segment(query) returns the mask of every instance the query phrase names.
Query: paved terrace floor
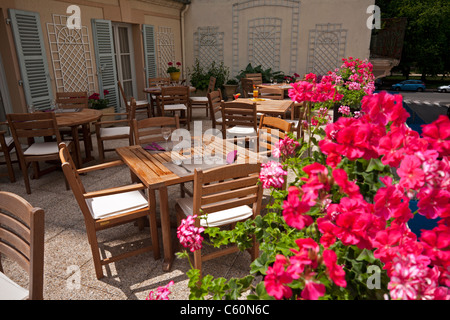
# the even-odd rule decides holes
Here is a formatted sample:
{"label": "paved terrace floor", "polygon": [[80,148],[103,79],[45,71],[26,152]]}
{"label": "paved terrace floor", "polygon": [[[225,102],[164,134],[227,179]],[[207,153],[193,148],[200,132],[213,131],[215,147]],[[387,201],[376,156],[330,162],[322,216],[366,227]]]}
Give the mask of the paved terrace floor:
{"label": "paved terrace floor", "polygon": [[[187,259],[176,259],[170,272],[162,272],[162,259],[155,261],[151,252],[122,260],[103,267],[105,277],[98,281],[96,277],[91,252],[86,233],[84,219],[71,190],[66,190],[62,171],[58,170],[31,181],[32,195],[26,194],[23,177],[17,164],[14,165],[17,182],[11,184],[7,177],[0,177],[0,190],[9,191],[22,196],[34,206],[43,208],[45,212],[44,299],[49,300],[145,300],[150,291],[167,284],[172,279],[175,283],[171,288],[170,300],[185,300],[189,298],[188,279],[186,273],[190,267]],[[102,251],[115,253],[126,248],[123,244],[131,242],[138,243],[149,240],[149,227],[140,232],[133,223],[99,232],[98,237]],[[239,252],[232,255],[212,260],[203,264],[203,273],[226,278],[246,276],[249,272],[250,256],[247,252]],[[130,183],[130,174],[126,165],[98,171],[81,176],[87,191],[91,191]],[[5,273],[24,287],[28,285],[28,275],[8,259],[3,259]],[[211,121],[205,117],[204,109],[193,109],[193,121],[202,121],[203,131],[211,127]],[[170,200],[171,219],[175,219],[174,201],[180,196],[178,185],[168,188]],[[98,160],[96,139],[93,135],[94,155]],[[173,244],[178,243],[175,227],[172,230]],[[124,140],[107,146],[123,146],[128,141]],[[265,191],[263,205],[268,202],[268,192]],[[159,227],[160,246],[163,253],[161,234],[161,229]],[[112,160],[116,153],[107,153],[107,157]],[[95,165],[96,160],[85,165]],[[5,166],[1,166],[0,170],[6,170]],[[159,213],[159,203],[156,211]]]}

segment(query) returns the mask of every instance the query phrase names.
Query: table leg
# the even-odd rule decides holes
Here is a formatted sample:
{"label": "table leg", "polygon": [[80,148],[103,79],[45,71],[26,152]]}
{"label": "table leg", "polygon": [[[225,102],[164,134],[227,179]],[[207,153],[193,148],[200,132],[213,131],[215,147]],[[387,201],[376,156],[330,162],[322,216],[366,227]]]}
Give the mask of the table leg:
{"label": "table leg", "polygon": [[84,159],[84,162],[88,162],[94,160],[94,158],[91,153],[92,147],[92,141],[90,131],[90,127],[89,122],[88,124],[84,124],[82,125],[83,137],[84,142],[86,159]]}
{"label": "table leg", "polygon": [[81,152],[78,134],[78,126],[72,126],[71,128],[74,146],[75,152],[76,164],[78,168],[81,168],[82,164]]}
{"label": "table leg", "polygon": [[161,224],[164,253],[163,271],[170,271],[173,261],[174,257],[171,239],[171,230],[169,210],[168,197],[167,187],[159,187],[160,204],[160,208]]}

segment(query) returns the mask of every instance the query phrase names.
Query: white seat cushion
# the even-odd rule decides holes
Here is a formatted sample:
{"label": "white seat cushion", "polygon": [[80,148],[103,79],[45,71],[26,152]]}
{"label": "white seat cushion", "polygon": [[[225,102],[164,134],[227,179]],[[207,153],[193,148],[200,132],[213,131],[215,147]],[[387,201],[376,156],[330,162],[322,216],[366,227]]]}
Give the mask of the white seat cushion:
{"label": "white seat cushion", "polygon": [[217,119],[216,118],[216,123],[220,123],[221,125],[222,121],[222,118],[221,117]]}
{"label": "white seat cushion", "polygon": [[128,192],[86,199],[87,204],[91,214],[94,219],[98,219],[112,216],[144,208],[148,206],[148,200],[143,196],[141,192],[137,191]]}
{"label": "white seat cushion", "polygon": [[27,299],[29,295],[29,291],[23,288],[14,282],[10,279],[4,274],[0,272],[0,300],[23,300]]}
{"label": "white seat cushion", "polygon": [[116,127],[100,128],[100,136],[103,137],[108,137],[122,135],[126,135],[130,134],[130,127],[126,126],[122,127]]}
{"label": "white seat cushion", "polygon": [[[31,155],[45,155],[49,154],[58,153],[59,151],[57,142],[40,142],[36,143],[33,143],[25,152],[24,150],[24,155],[28,156]],[[63,141],[67,145],[71,144],[70,143],[70,142]]]}
{"label": "white seat cushion", "polygon": [[164,105],[164,109],[165,111],[178,110],[187,110],[187,109],[186,105],[182,104],[172,104],[170,105]]}
{"label": "white seat cushion", "polygon": [[197,102],[208,103],[208,101],[207,97],[192,97],[189,99],[193,102]]}
{"label": "white seat cushion", "polygon": [[299,121],[297,120],[290,120],[286,119],[287,122],[292,123],[293,123],[293,127],[296,128],[297,128],[297,127],[299,123]]}
{"label": "white seat cushion", "polygon": [[[251,208],[246,205],[233,208],[215,212],[207,215],[207,219],[200,219],[200,225],[204,227],[215,227],[243,220],[252,216],[253,212]],[[178,204],[185,214],[186,216],[193,215],[193,198],[188,197],[176,200]]]}
{"label": "white seat cushion", "polygon": [[254,128],[253,127],[239,126],[234,126],[234,127],[227,129],[227,134],[242,135],[247,135],[256,134],[256,132]]}
{"label": "white seat cushion", "polygon": [[[150,103],[146,100],[138,100],[140,101],[136,101],[136,106],[144,106],[149,104]],[[130,102],[127,103],[130,105]]]}
{"label": "white seat cushion", "polygon": [[10,146],[13,142],[14,141],[13,137],[7,136],[6,138],[5,136],[5,141],[7,146]]}

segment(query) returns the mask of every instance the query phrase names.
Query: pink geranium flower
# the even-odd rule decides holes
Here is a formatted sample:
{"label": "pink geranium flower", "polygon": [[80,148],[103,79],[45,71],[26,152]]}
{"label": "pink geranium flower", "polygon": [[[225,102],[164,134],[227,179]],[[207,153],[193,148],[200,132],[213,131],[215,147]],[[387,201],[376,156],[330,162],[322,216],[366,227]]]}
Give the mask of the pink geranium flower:
{"label": "pink geranium flower", "polygon": [[202,248],[202,244],[203,238],[200,234],[204,231],[204,227],[195,227],[195,221],[196,215],[188,216],[187,219],[183,219],[180,225],[177,230],[177,236],[180,242],[185,248],[189,248],[191,252],[195,251]]}
{"label": "pink geranium flower", "polygon": [[259,177],[261,182],[264,189],[269,189],[272,187],[277,188],[281,188],[284,183],[284,176],[287,176],[287,171],[285,171],[280,163],[275,161],[268,161],[270,162],[261,165],[262,167]]}
{"label": "pink geranium flower", "polygon": [[287,224],[292,227],[300,230],[312,224],[313,220],[311,216],[303,214],[310,210],[310,206],[304,202],[299,199],[299,189],[295,186],[290,186],[288,190],[289,192],[287,199],[283,203],[283,216]]}
{"label": "pink geranium flower", "polygon": [[171,292],[168,288],[174,284],[174,281],[172,280],[165,286],[161,286],[156,289],[156,291],[150,291],[148,297],[147,296],[146,300],[169,300],[168,295],[172,293]]}
{"label": "pink geranium flower", "polygon": [[321,283],[317,283],[313,281],[309,280],[305,280],[305,286],[301,293],[301,297],[306,300],[318,300],[318,298],[324,295],[326,290],[324,285]]}
{"label": "pink geranium flower", "polygon": [[267,273],[264,279],[264,283],[267,293],[272,296],[279,300],[284,298],[289,299],[292,295],[292,290],[286,285],[291,283],[293,279],[290,273],[286,272],[285,267],[290,264],[287,259],[282,255],[277,255],[274,263],[272,267],[268,267]]}
{"label": "pink geranium flower", "polygon": [[346,287],[347,284],[345,278],[345,272],[342,267],[342,266],[337,265],[337,257],[336,253],[332,250],[324,250],[323,255],[322,253],[324,264],[326,265],[328,274],[335,284],[341,287]]}

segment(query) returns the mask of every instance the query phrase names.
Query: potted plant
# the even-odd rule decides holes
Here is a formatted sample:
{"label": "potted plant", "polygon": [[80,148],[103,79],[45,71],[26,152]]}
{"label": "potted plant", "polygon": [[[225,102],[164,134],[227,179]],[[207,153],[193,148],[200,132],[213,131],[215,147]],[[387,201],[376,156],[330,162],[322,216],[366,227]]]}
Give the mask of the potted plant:
{"label": "potted plant", "polygon": [[[100,98],[100,94],[95,92],[96,93],[94,93],[88,97],[89,108],[101,111],[102,115],[102,121],[110,121],[115,119],[114,112],[115,114],[115,107],[113,106],[108,106],[109,102],[109,99],[105,98]],[[104,97],[109,94],[109,91],[105,89],[103,92]],[[95,131],[95,127],[91,124],[91,131]]]}
{"label": "potted plant", "polygon": [[227,80],[226,84],[224,86],[224,96],[226,96],[227,100],[230,100],[236,92],[238,85],[238,81],[234,78]]}
{"label": "potted plant", "polygon": [[170,76],[173,81],[178,81],[180,77],[180,70],[181,62],[176,62],[176,66],[174,66],[173,62],[168,62],[169,68],[168,66],[167,73],[171,75]]}

